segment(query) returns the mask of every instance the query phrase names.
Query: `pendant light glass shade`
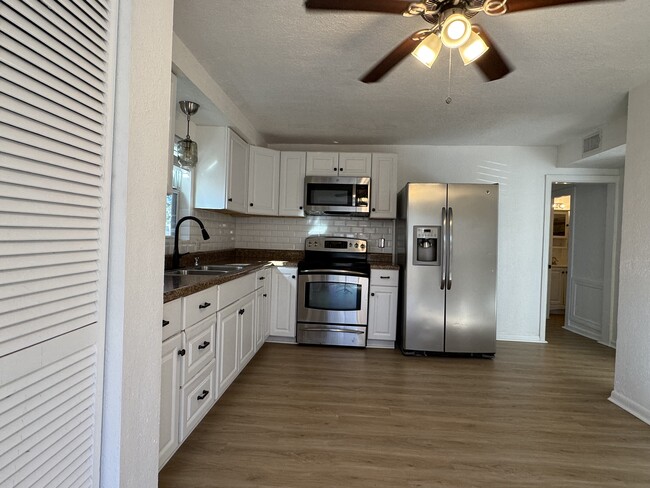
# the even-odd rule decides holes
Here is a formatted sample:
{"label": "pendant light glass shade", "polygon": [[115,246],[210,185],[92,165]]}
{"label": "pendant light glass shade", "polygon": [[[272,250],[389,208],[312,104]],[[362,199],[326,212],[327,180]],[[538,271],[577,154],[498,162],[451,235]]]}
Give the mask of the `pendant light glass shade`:
{"label": "pendant light glass shade", "polygon": [[439,37],[435,34],[431,34],[423,40],[420,43],[411,54],[417,58],[422,63],[430,69],[440,53],[442,47],[442,43]]}
{"label": "pendant light glass shade", "polygon": [[457,48],[463,45],[469,39],[471,32],[471,25],[468,19],[461,13],[453,13],[444,20],[444,24],[440,36],[443,44],[449,48]]}
{"label": "pendant light glass shade", "polygon": [[489,48],[477,33],[472,31],[466,43],[459,48],[459,52],[464,63],[465,66],[473,62],[485,53]]}
{"label": "pendant light glass shade", "polygon": [[180,101],[179,104],[182,112],[187,115],[187,133],[186,138],[176,144],[176,152],[178,159],[178,163],[184,168],[191,168],[195,167],[198,161],[198,148],[197,143],[191,140],[189,131],[190,117],[195,114],[199,108],[199,104],[191,101]]}

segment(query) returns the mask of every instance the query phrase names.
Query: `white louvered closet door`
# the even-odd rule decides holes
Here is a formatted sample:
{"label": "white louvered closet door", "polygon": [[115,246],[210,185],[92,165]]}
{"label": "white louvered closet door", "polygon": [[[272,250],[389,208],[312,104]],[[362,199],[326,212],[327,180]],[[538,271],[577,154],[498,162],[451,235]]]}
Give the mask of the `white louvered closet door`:
{"label": "white louvered closet door", "polygon": [[0,0],[0,487],[60,487],[99,486],[99,451],[100,441],[108,227],[115,63],[116,0]]}

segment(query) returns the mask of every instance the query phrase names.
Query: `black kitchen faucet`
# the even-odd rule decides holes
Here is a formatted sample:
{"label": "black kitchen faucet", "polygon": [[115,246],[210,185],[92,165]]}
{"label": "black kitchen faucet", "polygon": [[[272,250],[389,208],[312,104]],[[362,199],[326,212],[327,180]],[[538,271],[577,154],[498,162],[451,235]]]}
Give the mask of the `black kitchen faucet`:
{"label": "black kitchen faucet", "polygon": [[209,235],[200,219],[196,217],[192,216],[187,216],[180,219],[177,223],[175,228],[174,243],[174,248],[172,258],[172,269],[177,269],[180,265],[180,257],[189,253],[180,254],[178,246],[179,232],[180,225],[187,220],[194,220],[200,226],[203,238],[205,240],[209,239]]}

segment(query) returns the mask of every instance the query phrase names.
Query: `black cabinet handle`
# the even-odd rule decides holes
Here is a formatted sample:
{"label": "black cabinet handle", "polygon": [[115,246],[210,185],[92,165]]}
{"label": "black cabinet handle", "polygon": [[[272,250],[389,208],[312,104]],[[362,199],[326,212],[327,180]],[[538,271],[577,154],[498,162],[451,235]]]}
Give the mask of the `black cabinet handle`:
{"label": "black cabinet handle", "polygon": [[204,309],[207,308],[211,306],[211,303],[207,302],[205,302],[197,307],[200,309]]}
{"label": "black cabinet handle", "polygon": [[390,276],[380,276],[380,279],[390,279]]}
{"label": "black cabinet handle", "polygon": [[263,276],[259,278],[259,280],[263,280],[266,278]]}
{"label": "black cabinet handle", "polygon": [[168,325],[169,325],[170,322],[166,320],[163,319],[162,322],[162,327],[164,327]]}
{"label": "black cabinet handle", "polygon": [[202,394],[197,396],[197,400],[202,400],[206,398],[209,393],[209,391],[207,390],[203,390]]}
{"label": "black cabinet handle", "polygon": [[267,297],[267,294],[263,294],[263,297]]}
{"label": "black cabinet handle", "polygon": [[255,205],[252,203],[249,204],[251,208],[252,207]]}
{"label": "black cabinet handle", "polygon": [[178,355],[180,356],[184,356],[186,354],[186,350],[184,349],[182,349],[178,351]]}
{"label": "black cabinet handle", "polygon": [[205,341],[200,345],[198,347],[199,350],[207,348],[210,344],[210,342],[206,341]]}
{"label": "black cabinet handle", "polygon": [[232,198],[228,198],[228,201],[231,202],[234,200]]}
{"label": "black cabinet handle", "polygon": [[241,309],[238,311],[239,315],[243,315],[245,313],[245,309],[241,308],[243,309]]}

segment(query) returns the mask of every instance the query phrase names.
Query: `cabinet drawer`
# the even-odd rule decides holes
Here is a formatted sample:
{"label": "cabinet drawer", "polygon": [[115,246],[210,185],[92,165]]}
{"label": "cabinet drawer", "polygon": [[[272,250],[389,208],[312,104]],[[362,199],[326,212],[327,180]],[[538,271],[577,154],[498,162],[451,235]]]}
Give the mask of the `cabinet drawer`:
{"label": "cabinet drawer", "polygon": [[372,269],[370,279],[370,285],[389,286],[397,287],[399,282],[399,270],[392,270]]}
{"label": "cabinet drawer", "polygon": [[199,292],[198,292],[184,298],[184,328],[186,329],[203,319],[213,314],[217,311],[217,287],[213,287]]}
{"label": "cabinet drawer", "polygon": [[222,309],[230,304],[252,292],[257,288],[256,281],[256,274],[254,273],[249,274],[219,286],[219,309]]}
{"label": "cabinet drawer", "polygon": [[255,289],[258,289],[262,287],[268,287],[270,280],[271,268],[265,268],[256,272],[255,283],[256,281]]}
{"label": "cabinet drawer", "polygon": [[215,357],[215,347],[216,313],[209,317],[189,328],[185,332],[186,339],[185,346],[186,353],[184,357],[185,365],[182,384],[184,384],[191,380],[199,371]]}
{"label": "cabinet drawer", "polygon": [[162,336],[162,341],[164,341],[180,332],[182,327],[182,299],[177,299],[163,304],[163,320],[162,325],[163,329]]}
{"label": "cabinet drawer", "polygon": [[211,408],[215,401],[215,362],[213,361],[207,366],[189,383],[181,389],[181,442],[189,435],[194,428]]}

